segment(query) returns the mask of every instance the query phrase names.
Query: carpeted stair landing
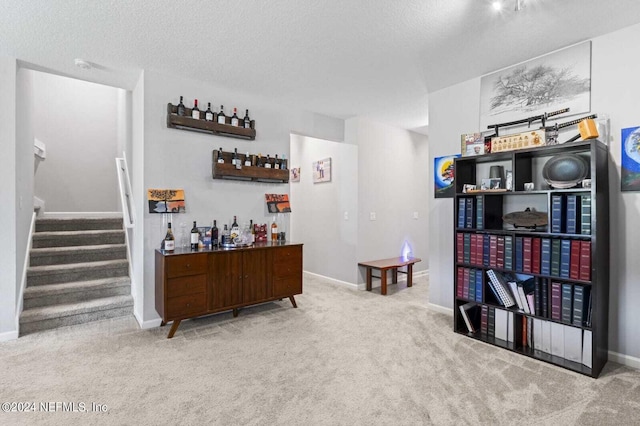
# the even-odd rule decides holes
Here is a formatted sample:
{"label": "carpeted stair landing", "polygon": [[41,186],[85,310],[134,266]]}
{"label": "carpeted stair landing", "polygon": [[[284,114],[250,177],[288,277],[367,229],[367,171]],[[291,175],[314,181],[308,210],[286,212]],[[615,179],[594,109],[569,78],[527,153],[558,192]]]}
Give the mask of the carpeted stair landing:
{"label": "carpeted stair landing", "polygon": [[133,300],[131,294],[128,262],[126,256],[125,236],[121,218],[47,219],[37,219],[30,258],[30,266],[27,272],[27,285],[24,295],[24,308],[20,318],[20,335],[42,330],[128,315],[132,313]]}

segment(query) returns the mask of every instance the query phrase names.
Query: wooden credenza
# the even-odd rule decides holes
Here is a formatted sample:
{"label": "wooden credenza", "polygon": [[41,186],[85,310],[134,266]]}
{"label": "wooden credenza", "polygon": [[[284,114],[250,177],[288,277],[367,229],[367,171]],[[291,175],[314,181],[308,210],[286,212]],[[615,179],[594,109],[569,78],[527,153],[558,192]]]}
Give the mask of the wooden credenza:
{"label": "wooden credenza", "polygon": [[253,247],[232,250],[224,249],[205,250],[196,252],[178,249],[171,253],[156,249],[155,262],[155,291],[156,309],[162,318],[162,325],[174,321],[167,337],[172,338],[182,320],[229,310],[237,317],[239,308],[251,305],[280,299],[288,297],[294,307],[297,307],[294,296],[302,293],[302,243],[256,243]]}

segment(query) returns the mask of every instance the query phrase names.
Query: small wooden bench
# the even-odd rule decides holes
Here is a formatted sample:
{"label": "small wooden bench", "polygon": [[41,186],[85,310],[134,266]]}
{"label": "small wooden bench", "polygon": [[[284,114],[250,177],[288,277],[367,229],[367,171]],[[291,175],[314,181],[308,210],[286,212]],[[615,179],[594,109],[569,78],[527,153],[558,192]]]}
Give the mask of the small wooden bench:
{"label": "small wooden bench", "polygon": [[[387,271],[392,270],[392,283],[397,283],[397,276],[398,272],[403,273],[407,275],[407,286],[412,287],[412,270],[413,264],[421,261],[421,259],[412,257],[397,257],[393,258],[357,263],[359,264],[357,265],[366,267],[367,275],[366,288],[367,292],[372,290],[372,278],[381,278],[381,295],[387,295]],[[380,271],[380,276],[375,276],[371,273],[374,268]],[[408,267],[406,272],[398,271],[399,268],[404,266]]]}

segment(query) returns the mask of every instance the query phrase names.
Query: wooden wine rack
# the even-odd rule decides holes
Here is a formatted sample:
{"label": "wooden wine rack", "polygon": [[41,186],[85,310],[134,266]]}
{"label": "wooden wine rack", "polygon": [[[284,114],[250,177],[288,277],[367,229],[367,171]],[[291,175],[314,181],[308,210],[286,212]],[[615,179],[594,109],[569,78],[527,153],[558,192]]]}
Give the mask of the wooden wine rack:
{"label": "wooden wine rack", "polygon": [[[195,119],[191,117],[192,108],[185,108],[185,115],[181,116],[177,115],[177,106],[170,103],[167,104],[167,127],[176,129],[185,130],[209,134],[219,136],[223,136],[251,140],[255,140],[256,135],[255,124],[255,120],[250,120],[250,128],[234,126],[230,125],[230,117],[225,117],[225,124],[221,124],[217,122],[218,118],[218,114],[214,113],[213,121],[207,121],[203,119]],[[201,111],[202,116],[205,112]]]}
{"label": "wooden wine rack", "polygon": [[[267,168],[255,166],[257,160],[256,155],[250,155],[252,164],[251,166],[245,166],[243,165],[239,168],[231,164],[233,154],[229,152],[224,152],[217,150],[213,150],[212,161],[212,175],[213,179],[225,179],[251,181],[270,183],[289,183],[289,172],[286,160],[281,160],[287,169],[279,169]],[[220,157],[224,158],[224,163],[217,163]]]}

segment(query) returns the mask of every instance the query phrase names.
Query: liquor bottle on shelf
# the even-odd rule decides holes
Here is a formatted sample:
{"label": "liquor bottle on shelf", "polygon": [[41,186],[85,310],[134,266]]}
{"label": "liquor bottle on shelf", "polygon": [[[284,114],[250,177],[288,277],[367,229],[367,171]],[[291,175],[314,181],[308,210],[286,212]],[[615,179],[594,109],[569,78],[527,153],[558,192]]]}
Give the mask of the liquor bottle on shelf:
{"label": "liquor bottle on shelf", "polygon": [[211,109],[211,104],[209,101],[208,106],[208,107],[205,113],[205,120],[208,121],[212,122],[213,121],[214,115]]}
{"label": "liquor bottle on shelf", "polygon": [[245,167],[251,166],[251,158],[248,151],[247,151],[245,155],[245,159],[244,164]]}
{"label": "liquor bottle on shelf", "polygon": [[168,252],[173,252],[175,249],[175,240],[171,227],[171,222],[168,222],[168,226],[166,235],[163,241],[163,249]]}
{"label": "liquor bottle on shelf", "polygon": [[279,167],[283,170],[285,170],[287,169],[286,162],[286,158],[285,154],[282,154],[281,161],[281,167]]}
{"label": "liquor bottle on shelf", "polygon": [[177,115],[180,116],[185,116],[185,107],[183,103],[183,96],[180,96],[180,101],[177,107]]}
{"label": "liquor bottle on shelf", "polygon": [[259,153],[256,159],[256,166],[259,167],[263,167],[263,165],[261,153]]}
{"label": "liquor bottle on shelf", "polygon": [[196,119],[200,119],[200,111],[198,108],[198,101],[199,100],[195,99],[194,104],[194,106],[192,110],[192,118]]}
{"label": "liquor bottle on shelf", "polygon": [[218,113],[217,122],[220,124],[226,124],[226,117],[224,113],[224,108],[222,104],[220,107],[220,112]]}
{"label": "liquor bottle on shelf", "polygon": [[213,222],[212,233],[212,246],[214,247],[218,247],[219,243],[219,231],[217,227],[217,222],[214,218]]}
{"label": "liquor bottle on shelf", "polygon": [[243,127],[246,128],[250,128],[251,126],[249,115],[248,113],[248,109],[246,109],[246,112],[243,121]]}
{"label": "liquor bottle on shelf", "polygon": [[220,163],[224,163],[224,159],[222,154],[223,152],[221,147],[220,146],[218,154],[218,158],[217,162]]}
{"label": "liquor bottle on shelf", "polygon": [[193,228],[191,229],[190,240],[191,246],[191,250],[198,250],[199,244],[199,233],[198,229],[196,225],[196,221],[194,221],[193,224]]}
{"label": "liquor bottle on shelf", "polygon": [[277,241],[278,235],[278,226],[277,226],[275,218],[272,224],[271,225],[271,241],[273,242]]}
{"label": "liquor bottle on shelf", "polygon": [[231,243],[230,242],[229,239],[229,231],[228,226],[229,225],[225,224],[222,232],[221,243],[222,245]]}
{"label": "liquor bottle on shelf", "polygon": [[280,169],[280,164],[278,159],[278,155],[276,153],[274,161],[274,169]]}
{"label": "liquor bottle on shelf", "polygon": [[239,226],[237,222],[237,217],[233,215],[233,223],[232,223],[230,232],[231,242],[235,241],[236,238],[239,237],[240,233]]}
{"label": "liquor bottle on shelf", "polygon": [[232,160],[231,164],[235,166],[240,163],[240,160],[237,153],[237,148],[235,148],[234,151],[232,158]]}
{"label": "liquor bottle on shelf", "polygon": [[264,167],[266,168],[270,168],[272,167],[270,157],[268,153],[267,156],[267,157],[265,161]]}
{"label": "liquor bottle on shelf", "polygon": [[231,125],[236,127],[239,126],[239,118],[237,115],[237,108],[234,107],[233,110],[233,115],[231,118]]}
{"label": "liquor bottle on shelf", "polygon": [[250,240],[251,244],[255,243],[255,230],[252,219],[251,221],[250,219],[249,231],[250,229]]}

